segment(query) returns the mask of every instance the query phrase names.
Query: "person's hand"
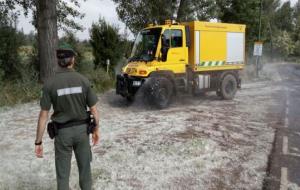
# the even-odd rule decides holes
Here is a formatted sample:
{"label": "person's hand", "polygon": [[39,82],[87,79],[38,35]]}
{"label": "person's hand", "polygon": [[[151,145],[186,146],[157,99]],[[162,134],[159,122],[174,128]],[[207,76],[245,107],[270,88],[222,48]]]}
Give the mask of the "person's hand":
{"label": "person's hand", "polygon": [[97,145],[99,143],[100,137],[99,127],[96,127],[96,128],[92,134],[92,140],[93,146]]}
{"label": "person's hand", "polygon": [[41,145],[35,145],[35,153],[37,158],[43,158],[43,146]]}

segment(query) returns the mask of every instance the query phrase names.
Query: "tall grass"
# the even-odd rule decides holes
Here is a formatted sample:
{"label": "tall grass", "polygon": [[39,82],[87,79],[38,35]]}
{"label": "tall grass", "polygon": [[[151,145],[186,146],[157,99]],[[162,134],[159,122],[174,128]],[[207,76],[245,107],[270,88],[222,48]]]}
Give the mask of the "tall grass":
{"label": "tall grass", "polygon": [[0,95],[0,107],[3,106],[10,106],[15,104],[28,102],[39,98],[40,97],[40,93],[41,85],[39,84],[35,81],[26,81],[26,82],[19,80],[15,80],[11,81],[7,81],[3,83],[0,87],[1,92]]}
{"label": "tall grass", "polygon": [[[0,81],[0,107],[5,106],[11,106],[16,104],[29,102],[35,100],[39,100],[41,92],[42,84],[39,83],[38,77],[38,73],[31,63],[29,59],[23,59],[22,65],[20,65],[20,74],[19,78],[11,79]],[[75,68],[77,71],[87,77],[90,81],[92,85],[95,92],[97,93],[101,93],[113,87],[114,85],[114,77],[107,73],[102,69],[94,69],[94,63],[90,60],[83,60],[82,62],[77,64]]]}

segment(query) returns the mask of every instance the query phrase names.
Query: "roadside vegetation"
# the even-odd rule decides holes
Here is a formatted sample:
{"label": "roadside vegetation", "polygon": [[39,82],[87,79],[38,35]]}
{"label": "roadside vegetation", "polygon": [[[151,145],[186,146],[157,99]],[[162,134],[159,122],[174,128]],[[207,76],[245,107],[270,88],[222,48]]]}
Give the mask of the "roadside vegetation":
{"label": "roadside vegetation", "polygon": [[[3,22],[0,27],[0,106],[10,106],[19,103],[28,102],[39,98],[42,85],[40,81],[37,49],[36,46],[37,38],[35,33],[25,34],[21,31],[17,31],[14,26],[14,22],[6,23]],[[124,49],[125,45],[130,45],[130,42],[123,38],[122,38],[118,28],[114,26],[111,26],[101,18],[99,21],[92,26],[90,41],[81,41],[76,38],[75,34],[69,31],[65,33],[65,35],[58,40],[61,42],[65,42],[71,45],[77,53],[75,69],[79,72],[87,77],[91,82],[95,91],[99,93],[103,92],[113,87],[115,82],[115,77],[114,73],[116,72],[115,67],[123,64],[125,54]],[[98,39],[102,36],[114,36],[115,41],[111,42],[109,38],[105,38],[101,41]],[[106,69],[106,59],[110,59],[110,65],[108,73]],[[94,44],[98,45],[96,48]],[[114,51],[118,48],[118,51]]]}

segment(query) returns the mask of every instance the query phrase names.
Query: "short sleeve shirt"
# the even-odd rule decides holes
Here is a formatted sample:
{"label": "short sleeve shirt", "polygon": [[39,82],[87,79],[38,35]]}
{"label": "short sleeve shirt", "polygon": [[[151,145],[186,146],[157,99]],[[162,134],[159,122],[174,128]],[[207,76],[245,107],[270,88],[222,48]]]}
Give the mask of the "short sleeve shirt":
{"label": "short sleeve shirt", "polygon": [[50,110],[52,105],[54,112],[51,117],[52,121],[60,123],[64,123],[70,121],[74,121],[87,119],[88,115],[86,111],[87,111],[87,107],[91,107],[95,105],[98,100],[96,95],[93,90],[89,80],[80,74],[76,72],[72,69],[60,69],[55,75],[45,83],[42,89],[42,96],[40,101],[40,105],[42,110]]}

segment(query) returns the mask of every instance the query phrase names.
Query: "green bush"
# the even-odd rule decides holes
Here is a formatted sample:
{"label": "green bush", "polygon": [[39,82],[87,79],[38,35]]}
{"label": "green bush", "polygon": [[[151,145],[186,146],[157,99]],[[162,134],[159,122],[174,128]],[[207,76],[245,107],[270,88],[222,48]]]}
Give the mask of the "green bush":
{"label": "green bush", "polygon": [[18,78],[20,73],[18,71],[18,66],[20,62],[20,57],[18,53],[18,48],[22,45],[23,41],[23,35],[15,29],[9,26],[0,26],[0,67],[2,78],[0,78],[0,81],[3,77],[6,78]]}
{"label": "green bush", "polygon": [[109,58],[110,62],[110,68],[113,73],[113,69],[124,53],[124,49],[123,51],[121,36],[119,35],[119,31],[118,27],[111,25],[102,18],[101,17],[97,23],[93,23],[90,32],[90,39],[91,37],[90,43],[93,49],[94,61],[96,68],[101,68],[106,69],[106,65],[108,64],[106,62]]}
{"label": "green bush", "polygon": [[16,80],[12,81],[6,81],[0,88],[1,92],[0,97],[0,107],[3,106],[10,106],[15,104],[28,102],[39,98],[40,96],[41,85],[39,84],[35,81],[29,81]]}
{"label": "green bush", "polygon": [[[14,105],[20,103],[25,103],[34,100],[38,100],[40,97],[40,93],[42,85],[38,83],[38,73],[33,72],[30,68],[26,68],[23,72],[24,76],[28,76],[21,79],[19,79],[4,81],[0,87],[0,106],[9,106]],[[113,77],[108,74],[101,68],[95,70],[93,69],[88,69],[93,67],[92,61],[86,61],[87,67],[80,72],[89,79],[92,84],[94,89],[96,93],[101,93],[113,87],[115,81]],[[29,74],[31,71],[32,75]]]}
{"label": "green bush", "polygon": [[[8,49],[8,45],[0,44],[0,47],[4,47],[0,52],[0,106],[9,106],[20,103],[25,103],[34,100],[38,100],[40,97],[40,93],[42,85],[39,82],[39,68],[36,48],[32,45],[14,46],[10,45]],[[93,61],[92,50],[83,45],[73,37],[69,36],[63,40],[70,42],[74,42],[72,44],[80,54],[76,59],[75,69],[87,77],[91,82],[96,92],[99,93],[109,89],[114,85],[114,79],[101,68],[96,69]],[[9,62],[4,58],[8,53]],[[2,33],[0,36],[0,43],[3,36]],[[15,60],[12,66],[10,64]],[[8,39],[2,39],[3,41]]]}
{"label": "green bush", "polygon": [[89,60],[84,60],[83,62],[78,65],[79,71],[81,73],[87,77],[90,81],[92,84],[95,91],[99,93],[102,92],[103,92],[113,87],[115,82],[113,77],[101,68],[94,69],[93,67],[94,67],[93,61]]}
{"label": "green bush", "polygon": [[296,56],[298,56],[299,58],[300,54],[300,38],[295,44],[295,52],[294,52]]}
{"label": "green bush", "polygon": [[286,59],[286,58],[294,53],[295,48],[295,44],[292,39],[290,34],[288,32],[284,31],[280,32],[279,33],[276,37],[274,41],[274,46],[276,51],[282,56]]}

